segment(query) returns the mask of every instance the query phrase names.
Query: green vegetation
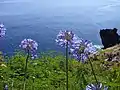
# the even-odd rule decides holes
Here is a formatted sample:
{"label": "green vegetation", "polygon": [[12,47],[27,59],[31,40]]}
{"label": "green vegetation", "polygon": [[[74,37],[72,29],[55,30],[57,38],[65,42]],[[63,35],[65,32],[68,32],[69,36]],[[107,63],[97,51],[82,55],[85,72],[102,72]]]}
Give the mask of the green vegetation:
{"label": "green vegetation", "polygon": [[[66,73],[65,68],[66,70],[65,63],[65,59],[64,55],[61,54],[56,52],[48,52],[46,53],[41,53],[39,58],[34,60],[30,60],[29,58],[28,64],[26,84],[26,90],[65,90],[66,88]],[[24,53],[18,52],[20,53],[17,53],[13,56],[11,57],[1,57],[0,67],[0,90],[4,90],[3,89],[4,84],[8,84],[9,90],[23,90],[24,78],[24,72],[26,56]],[[93,59],[91,59],[94,69],[95,73],[97,77],[98,81],[109,87],[109,90],[120,90],[120,65],[113,62],[104,61],[102,58],[104,58],[99,56],[99,60]],[[68,72],[69,76],[69,90],[84,90],[86,86],[87,85],[91,83],[95,83],[95,80],[91,70],[90,64],[87,62],[83,64],[84,63],[78,62],[78,61],[71,58],[69,58],[69,62],[68,66],[69,70]],[[111,66],[107,66],[111,64],[113,65]]]}

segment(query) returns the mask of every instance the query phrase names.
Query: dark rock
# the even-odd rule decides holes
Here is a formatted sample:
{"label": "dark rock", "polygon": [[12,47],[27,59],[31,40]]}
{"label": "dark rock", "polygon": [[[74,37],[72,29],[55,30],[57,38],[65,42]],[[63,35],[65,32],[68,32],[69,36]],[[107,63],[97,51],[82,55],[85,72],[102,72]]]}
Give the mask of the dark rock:
{"label": "dark rock", "polygon": [[104,49],[109,48],[107,47],[111,47],[115,45],[120,43],[120,37],[117,32],[117,29],[115,28],[111,29],[104,29],[100,30],[100,35],[102,43],[104,47]]}

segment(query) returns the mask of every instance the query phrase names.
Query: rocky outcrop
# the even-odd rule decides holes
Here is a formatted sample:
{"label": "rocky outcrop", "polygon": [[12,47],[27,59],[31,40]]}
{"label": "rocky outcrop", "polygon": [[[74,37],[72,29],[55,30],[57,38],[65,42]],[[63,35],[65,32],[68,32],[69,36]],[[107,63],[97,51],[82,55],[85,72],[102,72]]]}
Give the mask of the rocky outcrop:
{"label": "rocky outcrop", "polygon": [[110,47],[114,46],[115,45],[120,43],[120,37],[117,32],[117,29],[115,28],[111,29],[104,29],[100,30],[100,35],[102,43],[104,47],[104,49]]}
{"label": "rocky outcrop", "polygon": [[97,61],[101,61],[101,62],[100,66],[104,67],[105,71],[107,69],[108,70],[114,67],[120,67],[120,44],[116,45],[112,47],[110,47],[106,49],[102,49],[98,52],[90,57],[91,59]]}

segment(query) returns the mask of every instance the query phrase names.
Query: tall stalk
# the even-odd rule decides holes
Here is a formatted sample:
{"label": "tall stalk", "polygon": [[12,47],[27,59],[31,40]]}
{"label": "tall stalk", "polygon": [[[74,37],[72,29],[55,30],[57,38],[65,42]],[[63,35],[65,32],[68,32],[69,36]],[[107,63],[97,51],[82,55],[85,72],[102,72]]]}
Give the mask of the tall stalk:
{"label": "tall stalk", "polygon": [[12,82],[11,87],[12,85],[11,90],[13,90],[13,79]]}
{"label": "tall stalk", "polygon": [[68,41],[66,44],[66,90],[68,90]]}
{"label": "tall stalk", "polygon": [[27,89],[26,88],[26,80],[27,68],[28,58],[29,60],[29,54],[30,54],[28,49],[27,54],[26,62],[25,67],[25,68],[24,81],[24,86],[23,90]]}
{"label": "tall stalk", "polygon": [[94,77],[96,81],[96,84],[98,84],[98,82],[94,71],[92,63],[89,57],[88,60],[89,60],[92,71]]}
{"label": "tall stalk", "polygon": [[32,90],[34,90],[34,81],[35,77],[33,77],[32,81],[33,79]]}

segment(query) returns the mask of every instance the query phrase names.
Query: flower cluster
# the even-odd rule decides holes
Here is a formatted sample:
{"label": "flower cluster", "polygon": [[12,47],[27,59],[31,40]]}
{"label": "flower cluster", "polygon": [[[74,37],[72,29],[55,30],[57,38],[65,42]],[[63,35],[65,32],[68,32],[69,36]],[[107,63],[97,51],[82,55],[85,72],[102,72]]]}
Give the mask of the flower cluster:
{"label": "flower cluster", "polygon": [[72,46],[70,50],[73,57],[78,60],[84,62],[86,61],[84,60],[88,60],[87,59],[90,54],[92,54],[96,53],[96,49],[92,43],[93,42],[91,42],[87,40],[79,39],[75,41]]}
{"label": "flower cluster", "polygon": [[108,87],[107,86],[103,86],[102,83],[98,83],[100,84],[90,84],[86,86],[86,90],[108,90]]}
{"label": "flower cluster", "polygon": [[0,37],[6,36],[5,35],[6,27],[5,29],[4,24],[0,24]]}
{"label": "flower cluster", "polygon": [[58,35],[57,36],[56,42],[60,45],[60,46],[65,47],[68,42],[68,46],[70,47],[70,51],[73,57],[78,60],[84,62],[85,62],[86,59],[87,61],[88,55],[96,53],[97,50],[96,47],[92,44],[93,43],[87,40],[85,40],[78,38],[75,34],[74,35],[72,31],[60,31]]}
{"label": "flower cluster", "polygon": [[75,39],[77,39],[77,37],[75,35],[75,33],[74,35],[72,31],[60,31],[58,35],[57,36],[56,42],[60,45],[60,46],[65,47],[68,42],[68,46],[70,46],[73,42]]}
{"label": "flower cluster", "polygon": [[31,39],[23,39],[25,40],[21,41],[20,47],[24,49],[26,51],[31,53],[31,56],[33,60],[36,56],[37,58],[36,52],[38,45],[39,44],[35,41]]}

